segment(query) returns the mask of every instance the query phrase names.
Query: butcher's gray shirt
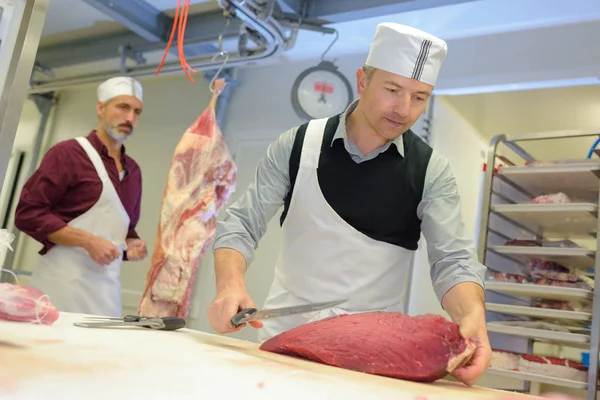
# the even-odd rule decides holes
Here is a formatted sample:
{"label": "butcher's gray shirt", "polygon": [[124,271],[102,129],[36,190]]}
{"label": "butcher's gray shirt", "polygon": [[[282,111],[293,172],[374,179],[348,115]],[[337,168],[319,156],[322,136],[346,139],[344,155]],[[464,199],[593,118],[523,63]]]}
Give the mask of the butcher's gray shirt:
{"label": "butcher's gray shirt", "polygon": [[[461,217],[459,192],[447,159],[434,150],[431,156],[426,172],[423,195],[417,209],[418,216],[422,221],[421,230],[426,240],[432,281],[435,294],[440,301],[445,293],[459,282],[474,282],[484,287],[485,266],[478,262],[473,240],[469,237]],[[246,265],[250,265],[259,241],[265,233],[269,221],[283,205],[290,186],[289,171],[289,159],[297,129],[297,126],[285,132],[268,147],[267,154],[258,163],[254,178],[245,193],[227,209],[225,219],[217,223],[216,237],[213,248],[231,248],[237,250],[245,257]],[[355,162],[360,163],[371,159],[395,145],[399,154],[404,157],[404,150],[402,135],[365,155],[347,138],[345,119],[346,112],[342,114],[336,133],[332,141],[343,140],[347,151]]]}

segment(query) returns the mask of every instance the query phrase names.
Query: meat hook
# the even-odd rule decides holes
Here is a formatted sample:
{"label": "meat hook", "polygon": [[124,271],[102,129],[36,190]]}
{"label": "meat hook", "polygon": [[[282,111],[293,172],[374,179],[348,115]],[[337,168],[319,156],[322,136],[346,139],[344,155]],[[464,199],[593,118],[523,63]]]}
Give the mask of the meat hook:
{"label": "meat hook", "polygon": [[214,93],[214,84],[216,80],[224,68],[227,63],[229,57],[227,51],[221,50],[221,51],[214,55],[211,61],[215,61],[216,58],[220,56],[224,57],[224,61],[219,69],[214,75],[210,83],[210,91]]}
{"label": "meat hook", "polygon": [[223,63],[216,73],[214,75],[210,83],[209,87],[211,92],[214,93],[214,84],[219,75],[222,71],[227,63],[229,56],[227,51],[223,50],[222,42],[223,40],[223,33],[229,24],[230,24],[231,18],[230,12],[226,9],[223,13],[225,18],[225,25],[219,35],[218,40],[218,52],[212,57],[211,62],[215,61],[216,58],[220,56],[224,57]]}

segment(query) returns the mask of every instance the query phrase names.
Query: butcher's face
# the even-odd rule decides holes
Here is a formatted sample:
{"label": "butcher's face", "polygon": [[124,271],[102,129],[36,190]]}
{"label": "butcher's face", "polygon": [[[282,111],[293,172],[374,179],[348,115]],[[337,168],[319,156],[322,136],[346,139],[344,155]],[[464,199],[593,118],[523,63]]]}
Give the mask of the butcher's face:
{"label": "butcher's face", "polygon": [[360,68],[357,72],[357,85],[362,110],[368,123],[377,134],[387,140],[392,140],[407,131],[419,118],[425,110],[433,89],[432,85],[381,70],[373,69],[367,72]]}
{"label": "butcher's face", "polygon": [[101,120],[102,126],[108,135],[120,142],[125,142],[130,138],[138,122],[139,117],[142,111],[143,106],[140,100],[133,96],[124,96],[118,96],[105,103],[98,102],[97,109],[98,116]]}

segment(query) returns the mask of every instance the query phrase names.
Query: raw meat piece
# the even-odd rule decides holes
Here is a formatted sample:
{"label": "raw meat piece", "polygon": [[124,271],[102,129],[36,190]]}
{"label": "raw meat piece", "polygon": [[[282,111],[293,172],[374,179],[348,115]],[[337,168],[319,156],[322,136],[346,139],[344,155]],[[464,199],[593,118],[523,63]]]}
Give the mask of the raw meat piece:
{"label": "raw meat piece", "polygon": [[493,349],[491,367],[501,369],[510,370],[514,370],[565,379],[580,381],[587,381],[588,377],[588,368],[579,362],[572,360],[547,356],[542,356],[509,352]]}
{"label": "raw meat piece", "polygon": [[539,259],[531,259],[529,263],[531,267],[531,271],[537,271],[535,272],[545,271],[560,272],[565,273],[569,273],[570,271],[569,269],[555,262],[541,260]]}
{"label": "raw meat piece", "polygon": [[596,159],[568,159],[564,160],[555,160],[551,161],[537,160],[524,162],[526,166],[545,166],[557,165],[580,164],[590,164],[594,165],[600,162],[600,160]]}
{"label": "raw meat piece", "polygon": [[525,162],[525,166],[538,166],[549,165],[553,165],[556,163],[554,162],[547,162],[538,160],[534,160],[532,161],[527,161]]}
{"label": "raw meat piece", "polygon": [[581,247],[574,242],[570,240],[560,240],[558,241],[544,241],[543,244],[544,247],[551,247],[570,248],[579,248]]}
{"label": "raw meat piece", "polygon": [[214,93],[208,107],[186,131],[175,149],[162,202],[159,224],[151,261],[151,266],[147,274],[144,292],[138,308],[138,315],[152,317],[175,316],[187,319],[191,297],[198,268],[207,249],[211,246],[214,239],[217,215],[221,209],[228,201],[235,188],[237,168],[215,119],[215,101],[226,84],[222,78],[215,81]]}
{"label": "raw meat piece", "polygon": [[514,239],[506,241],[504,245],[508,246],[535,247],[550,247],[573,248],[579,248],[580,246],[570,240],[543,241],[536,240],[530,239]]}
{"label": "raw meat piece", "polygon": [[518,370],[519,364],[520,355],[514,353],[493,349],[492,351],[491,367],[500,369],[509,370]]}
{"label": "raw meat piece", "polygon": [[534,307],[543,308],[549,308],[553,310],[576,311],[583,311],[583,306],[577,307],[577,303],[571,303],[567,301],[553,300],[541,300],[536,303]]}
{"label": "raw meat piece", "polygon": [[59,313],[51,302],[46,294],[36,288],[20,285],[16,285],[8,283],[0,283],[0,320],[17,322],[38,323],[47,325],[51,325],[59,318]]}
{"label": "raw meat piece", "polygon": [[561,324],[552,323],[548,322],[531,320],[515,320],[513,321],[499,321],[489,322],[488,325],[495,325],[507,327],[510,326],[514,326],[533,329],[539,329],[560,332],[572,332],[569,328]]}
{"label": "raw meat piece", "polygon": [[554,194],[544,195],[538,196],[531,200],[530,203],[535,204],[555,204],[570,203],[571,201],[569,197],[565,193],[559,192]]}
{"label": "raw meat piece", "polygon": [[556,280],[545,278],[537,278],[539,279],[534,279],[532,283],[542,285],[554,286],[565,287],[576,288],[588,290],[592,290],[592,287],[587,283],[583,281],[572,282],[568,282]]}
{"label": "raw meat piece", "polygon": [[538,271],[532,271],[531,276],[533,278],[546,278],[549,280],[554,280],[566,282],[570,282],[574,283],[579,281],[579,279],[576,275],[572,273],[568,273],[552,271],[542,271],[536,270]]}
{"label": "raw meat piece", "polygon": [[542,246],[540,242],[536,240],[528,240],[512,239],[514,240],[510,240],[505,243],[506,246],[520,246],[537,247]]}
{"label": "raw meat piece", "polygon": [[516,283],[522,283],[527,281],[526,277],[522,275],[514,274],[499,272],[495,272],[492,274],[492,278],[497,281],[503,282]]}
{"label": "raw meat piece", "polygon": [[575,282],[579,281],[579,278],[567,268],[555,262],[546,261],[538,259],[531,259],[529,263],[530,269],[529,275],[532,280],[535,280],[541,278],[546,278],[550,280],[556,280],[568,282]]}
{"label": "raw meat piece", "polygon": [[540,356],[525,354],[521,354],[519,362],[519,371],[533,373],[564,379],[580,381],[588,381],[588,368],[581,363],[576,361],[554,357]]}
{"label": "raw meat piece", "polygon": [[399,312],[381,312],[377,311],[354,314],[343,314],[304,324],[275,336],[266,341],[260,346],[261,350],[308,359],[317,362],[366,373],[422,382],[432,382],[442,378],[469,360],[476,346],[461,335],[458,325],[439,315],[430,314],[413,317]]}

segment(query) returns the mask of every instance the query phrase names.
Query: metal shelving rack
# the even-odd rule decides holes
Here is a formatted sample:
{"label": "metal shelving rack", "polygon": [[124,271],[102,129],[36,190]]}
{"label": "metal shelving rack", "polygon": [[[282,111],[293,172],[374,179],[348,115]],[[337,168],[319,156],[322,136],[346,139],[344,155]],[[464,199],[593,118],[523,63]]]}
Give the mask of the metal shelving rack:
{"label": "metal shelving rack", "polygon": [[[569,267],[587,269],[590,277],[600,268],[600,257],[596,257],[596,252],[600,247],[598,210],[600,206],[600,158],[584,159],[578,162],[520,166],[499,153],[501,144],[526,162],[536,159],[523,148],[524,143],[581,137],[600,138],[600,132],[580,132],[539,133],[510,138],[503,134],[495,136],[490,143],[484,175],[478,243],[478,258],[492,271],[508,272],[531,259],[553,261]],[[528,392],[532,383],[543,383],[586,391],[588,400],[597,400],[600,326],[600,280],[594,280],[593,290],[522,283],[508,283],[488,279],[486,283],[486,307],[492,348],[532,354],[534,343],[560,344],[589,351],[588,378],[586,382],[562,379],[525,372],[490,368],[487,373],[524,381]],[[565,325],[592,324],[590,330],[572,330],[567,332],[528,328],[499,324],[498,321],[506,320],[507,316],[531,317],[535,320],[561,320]],[[512,246],[503,245],[512,239],[559,240],[563,239],[595,241],[595,249],[581,248]],[[531,302],[537,299],[548,299],[589,302],[592,312],[556,310],[536,307]],[[530,204],[529,200],[539,195],[563,192],[572,199],[572,203],[556,204]],[[494,168],[499,160],[504,165],[500,168]]]}

